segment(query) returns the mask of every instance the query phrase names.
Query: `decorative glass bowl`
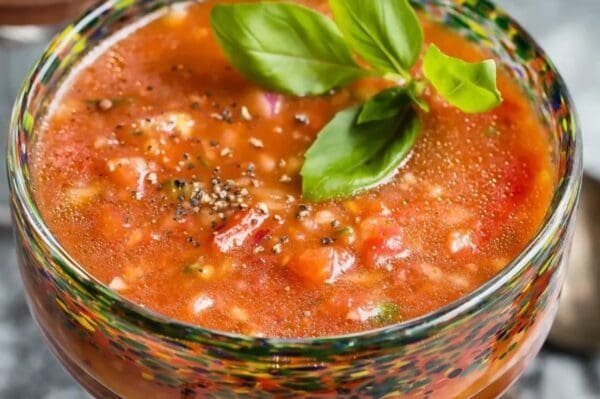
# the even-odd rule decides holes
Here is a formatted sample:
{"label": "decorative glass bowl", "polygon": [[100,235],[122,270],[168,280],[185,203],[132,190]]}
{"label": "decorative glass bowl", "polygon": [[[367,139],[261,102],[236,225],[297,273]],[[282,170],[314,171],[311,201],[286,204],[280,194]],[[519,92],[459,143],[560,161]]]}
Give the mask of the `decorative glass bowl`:
{"label": "decorative glass bowl", "polygon": [[46,50],[25,83],[17,99],[9,135],[8,164],[12,211],[18,244],[21,270],[32,313],[56,357],[91,394],[104,398],[224,398],[245,397],[462,398],[492,398],[500,395],[516,380],[529,360],[537,354],[553,321],[563,280],[582,174],[582,146],[572,103],[558,72],[530,36],[509,17],[486,0],[413,0],[413,4],[433,19],[495,52],[506,70],[521,84],[552,133],[557,190],[543,227],[524,251],[493,279],[469,295],[429,315],[381,329],[344,336],[295,340],[246,337],[208,330],[172,320],[139,307],[101,285],[68,255],[48,230],[32,198],[27,152],[36,141],[36,128],[56,90],[70,70],[105,38],[150,13],[159,12],[177,1],[155,0],[109,0],[93,9],[63,31]]}

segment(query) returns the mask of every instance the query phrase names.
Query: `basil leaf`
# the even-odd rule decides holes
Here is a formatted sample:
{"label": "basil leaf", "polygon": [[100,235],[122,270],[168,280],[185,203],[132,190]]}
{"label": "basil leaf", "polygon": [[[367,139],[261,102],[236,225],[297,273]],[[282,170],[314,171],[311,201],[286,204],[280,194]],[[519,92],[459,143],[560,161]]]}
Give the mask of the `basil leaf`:
{"label": "basil leaf", "polygon": [[407,0],[328,0],[336,22],[351,47],[372,66],[381,71],[396,72],[406,76],[407,72],[416,62],[420,55],[423,43],[423,31],[415,12]]}
{"label": "basil leaf", "polygon": [[429,105],[422,96],[424,91],[426,87],[426,81],[413,81],[413,83],[409,86],[408,91],[409,96],[420,109],[425,112],[429,112],[430,110]]}
{"label": "basil leaf", "polygon": [[310,200],[322,201],[340,197],[347,197],[384,183],[391,178],[410,152],[417,138],[420,128],[419,118],[410,105],[406,105],[400,115],[394,118],[379,120],[360,125],[356,123],[362,108],[358,106],[339,112],[330,123],[323,128],[315,142],[305,155],[305,162],[301,171],[303,179],[303,197]]}
{"label": "basil leaf", "polygon": [[260,2],[228,5],[222,4],[214,6],[211,15],[211,25],[216,38],[232,65],[249,79],[271,90],[296,95],[316,95],[325,93],[334,88],[346,85],[361,77],[372,74],[359,66],[354,60],[338,29],[330,19],[306,7],[287,3]]}
{"label": "basil leaf", "polygon": [[385,90],[376,95],[365,103],[362,108],[356,123],[361,124],[374,121],[379,121],[396,117],[405,112],[405,108],[412,100],[406,89],[401,87],[393,87]]}
{"label": "basil leaf", "polygon": [[475,63],[469,63],[459,59],[445,55],[436,45],[430,45],[423,61],[423,71],[425,76],[442,96],[451,104],[463,111],[469,113],[477,113],[486,112],[501,104],[502,98],[496,84],[496,63],[492,60]]}

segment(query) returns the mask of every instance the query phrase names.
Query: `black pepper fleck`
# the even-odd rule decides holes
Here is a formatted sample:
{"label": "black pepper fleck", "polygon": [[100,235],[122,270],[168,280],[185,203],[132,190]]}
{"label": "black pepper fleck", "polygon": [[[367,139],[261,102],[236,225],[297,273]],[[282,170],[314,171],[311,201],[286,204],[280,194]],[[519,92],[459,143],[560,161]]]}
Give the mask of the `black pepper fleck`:
{"label": "black pepper fleck", "polygon": [[229,108],[224,108],[221,114],[223,120],[228,123],[232,123],[233,119],[232,118],[232,113],[230,109]]}
{"label": "black pepper fleck", "polygon": [[174,185],[177,189],[181,189],[180,190],[184,188],[186,183],[182,180],[176,179],[173,182]]}
{"label": "black pepper fleck", "polygon": [[322,237],[320,241],[321,241],[321,244],[325,246],[330,245],[335,241],[332,238],[328,237]]}
{"label": "black pepper fleck", "polygon": [[295,121],[299,123],[299,124],[306,125],[310,124],[310,120],[308,116],[306,114],[300,113],[294,116]]}
{"label": "black pepper fleck", "polygon": [[296,215],[297,219],[302,219],[308,216],[310,212],[310,208],[306,205],[303,204],[299,205],[297,214]]}

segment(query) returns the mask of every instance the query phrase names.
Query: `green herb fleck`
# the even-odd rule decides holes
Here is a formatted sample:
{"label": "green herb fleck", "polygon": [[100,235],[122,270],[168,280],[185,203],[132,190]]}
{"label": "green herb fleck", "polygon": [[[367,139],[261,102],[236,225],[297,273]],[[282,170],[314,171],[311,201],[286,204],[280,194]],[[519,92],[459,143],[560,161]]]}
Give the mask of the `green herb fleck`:
{"label": "green herb fleck", "polygon": [[197,262],[186,265],[183,270],[184,274],[198,274],[203,272],[203,268],[202,265]]}
{"label": "green herb fleck", "polygon": [[379,326],[383,326],[392,324],[396,323],[400,321],[401,317],[400,307],[395,303],[389,302],[391,303],[384,303],[378,306],[378,313],[373,319],[374,324]]}
{"label": "green herb fleck", "polygon": [[354,229],[350,226],[345,226],[345,227],[337,231],[336,231],[334,236],[336,239],[342,237],[355,234],[354,233]]}
{"label": "green herb fleck", "polygon": [[489,138],[494,138],[498,136],[499,132],[499,130],[494,126],[488,126],[484,131],[484,135]]}

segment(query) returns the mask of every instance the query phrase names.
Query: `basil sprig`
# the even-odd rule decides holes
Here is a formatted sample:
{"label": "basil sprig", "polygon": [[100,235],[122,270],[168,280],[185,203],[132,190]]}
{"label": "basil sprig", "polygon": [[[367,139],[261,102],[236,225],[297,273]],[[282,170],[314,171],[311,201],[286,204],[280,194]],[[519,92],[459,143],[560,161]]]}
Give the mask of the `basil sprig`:
{"label": "basil sprig", "polygon": [[[249,79],[271,90],[294,95],[321,95],[367,76],[376,76],[394,81],[397,86],[386,89],[363,104],[339,112],[320,132],[317,139],[305,155],[305,162],[301,171],[303,196],[308,199],[320,201],[349,196],[385,183],[394,175],[410,153],[420,133],[420,122],[417,109],[428,113],[428,105],[422,95],[427,82],[415,79],[410,73],[421,55],[424,42],[422,27],[408,0],[329,0],[335,23],[322,14],[303,6],[282,2],[265,2],[216,5],[211,14],[211,25],[216,38],[231,64]],[[496,65],[493,59],[471,64],[446,55],[434,45],[429,45],[423,60],[423,73],[426,79],[448,103],[467,113],[487,112],[503,101],[496,85]],[[370,67],[361,67],[353,57],[353,51]]]}

